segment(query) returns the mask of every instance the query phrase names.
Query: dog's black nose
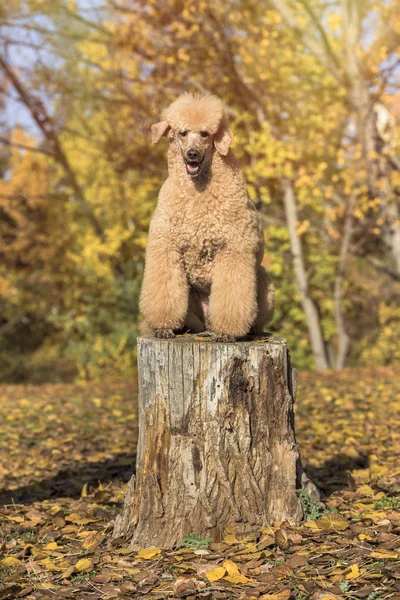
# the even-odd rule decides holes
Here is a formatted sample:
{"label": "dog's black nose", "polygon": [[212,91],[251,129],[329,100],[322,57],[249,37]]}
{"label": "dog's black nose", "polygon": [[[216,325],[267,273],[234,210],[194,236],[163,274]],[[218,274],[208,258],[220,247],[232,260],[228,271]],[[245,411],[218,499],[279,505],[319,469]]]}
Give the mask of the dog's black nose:
{"label": "dog's black nose", "polygon": [[194,161],[195,161],[199,160],[200,156],[199,152],[194,148],[190,148],[187,152],[187,156],[189,160]]}

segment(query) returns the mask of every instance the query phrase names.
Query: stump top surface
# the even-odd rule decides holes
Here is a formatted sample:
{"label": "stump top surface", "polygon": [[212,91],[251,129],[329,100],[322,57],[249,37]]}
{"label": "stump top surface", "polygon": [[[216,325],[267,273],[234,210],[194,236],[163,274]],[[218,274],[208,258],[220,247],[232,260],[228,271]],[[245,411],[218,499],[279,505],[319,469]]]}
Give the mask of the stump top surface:
{"label": "stump top surface", "polygon": [[193,344],[202,343],[207,343],[218,346],[238,346],[242,347],[257,346],[261,344],[277,346],[286,346],[286,339],[267,333],[255,336],[247,336],[234,342],[216,342],[213,340],[214,334],[210,332],[204,332],[197,334],[178,334],[173,338],[163,339],[157,338],[153,335],[148,335],[140,336],[137,341],[153,341],[168,344],[177,344],[175,345],[191,343]]}

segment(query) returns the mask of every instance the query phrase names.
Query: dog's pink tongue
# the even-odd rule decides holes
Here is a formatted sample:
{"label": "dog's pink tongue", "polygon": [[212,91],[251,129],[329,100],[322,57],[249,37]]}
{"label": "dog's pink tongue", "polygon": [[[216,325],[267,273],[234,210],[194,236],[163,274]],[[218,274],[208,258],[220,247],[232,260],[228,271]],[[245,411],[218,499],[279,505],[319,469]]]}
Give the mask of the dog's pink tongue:
{"label": "dog's pink tongue", "polygon": [[198,170],[198,166],[197,165],[193,166],[189,164],[187,165],[189,172],[195,173],[193,172],[196,172]]}

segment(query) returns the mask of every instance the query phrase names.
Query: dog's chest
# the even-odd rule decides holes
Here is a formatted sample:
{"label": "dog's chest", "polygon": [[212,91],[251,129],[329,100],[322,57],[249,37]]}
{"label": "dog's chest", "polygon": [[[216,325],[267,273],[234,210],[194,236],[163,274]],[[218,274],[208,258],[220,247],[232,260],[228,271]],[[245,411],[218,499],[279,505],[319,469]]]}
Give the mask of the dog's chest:
{"label": "dog's chest", "polygon": [[180,242],[178,250],[180,259],[187,275],[188,280],[190,284],[201,289],[207,288],[211,285],[212,269],[213,263],[217,255],[226,245],[224,233],[221,224],[216,223],[214,219],[205,219],[200,222],[190,222],[190,220],[182,223],[181,235],[179,236]]}

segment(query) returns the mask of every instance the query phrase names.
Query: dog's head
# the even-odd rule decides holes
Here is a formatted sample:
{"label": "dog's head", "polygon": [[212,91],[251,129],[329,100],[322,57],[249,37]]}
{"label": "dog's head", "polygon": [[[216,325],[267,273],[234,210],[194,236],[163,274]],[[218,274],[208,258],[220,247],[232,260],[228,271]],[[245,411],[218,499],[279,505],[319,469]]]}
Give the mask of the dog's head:
{"label": "dog's head", "polygon": [[178,144],[187,175],[193,179],[197,179],[210,163],[214,150],[225,157],[233,140],[233,135],[229,128],[221,100],[214,95],[200,95],[194,96],[186,92],[167,108],[164,112],[162,121],[152,126],[152,140],[154,144],[163,136],[168,136]]}

